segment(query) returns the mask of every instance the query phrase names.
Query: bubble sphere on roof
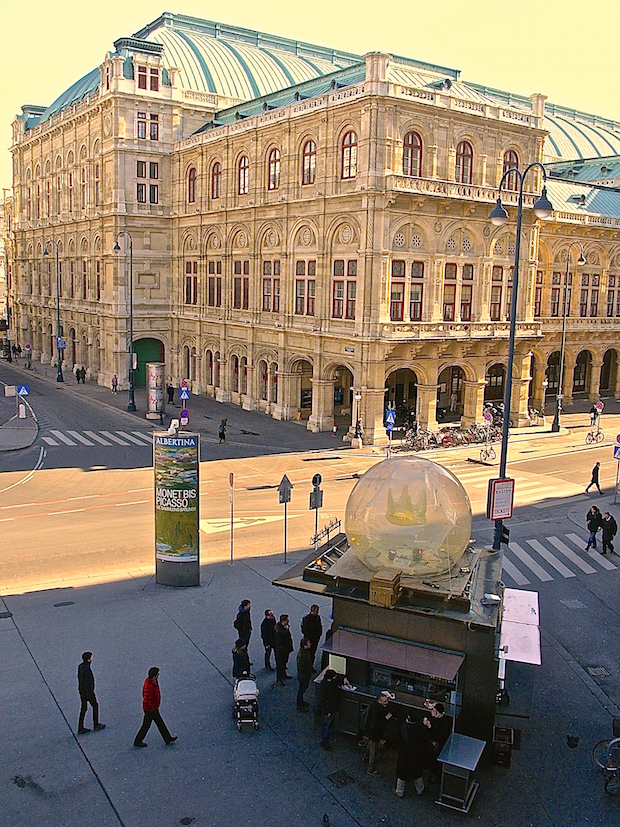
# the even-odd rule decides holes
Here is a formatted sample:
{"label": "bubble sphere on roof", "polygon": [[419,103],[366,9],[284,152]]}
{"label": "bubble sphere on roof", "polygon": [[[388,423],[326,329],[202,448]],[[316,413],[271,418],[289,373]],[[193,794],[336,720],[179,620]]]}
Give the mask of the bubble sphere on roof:
{"label": "bubble sphere on roof", "polygon": [[472,516],[470,501],[461,483],[452,473],[436,463],[416,457],[405,457],[384,460],[366,472],[359,480],[350,494],[345,511],[345,531],[350,545],[358,559],[374,572],[384,567],[399,570],[405,575],[430,576],[447,573],[464,551],[471,536]]}

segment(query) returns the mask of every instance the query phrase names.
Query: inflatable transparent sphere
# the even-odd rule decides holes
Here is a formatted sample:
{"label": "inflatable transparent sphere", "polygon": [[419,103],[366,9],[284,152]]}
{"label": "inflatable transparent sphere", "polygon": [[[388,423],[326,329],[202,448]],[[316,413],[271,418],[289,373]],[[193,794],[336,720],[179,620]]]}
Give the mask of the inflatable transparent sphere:
{"label": "inflatable transparent sphere", "polygon": [[367,471],[359,480],[350,494],[345,511],[345,531],[350,545],[356,556],[373,572],[383,568],[399,569],[404,575],[427,576],[446,574],[459,559],[471,538],[472,515],[469,498],[461,483],[451,472],[431,461],[415,457],[386,459]]}

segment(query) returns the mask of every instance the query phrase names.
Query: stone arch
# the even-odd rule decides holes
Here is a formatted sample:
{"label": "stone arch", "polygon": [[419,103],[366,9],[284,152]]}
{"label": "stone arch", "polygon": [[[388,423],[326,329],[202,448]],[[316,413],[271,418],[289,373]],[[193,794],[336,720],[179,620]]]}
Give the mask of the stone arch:
{"label": "stone arch", "polygon": [[400,424],[406,420],[416,419],[418,384],[425,384],[424,379],[420,382],[420,373],[410,363],[387,367],[385,373],[385,403],[393,406],[396,414],[397,424]]}
{"label": "stone arch", "polygon": [[183,257],[189,254],[196,255],[197,253],[197,246],[196,233],[192,230],[186,230],[182,237],[182,245]]}
{"label": "stone arch", "polygon": [[62,160],[62,157],[59,153],[56,158],[55,163],[55,170],[58,171],[62,169],[63,164]]}
{"label": "stone arch", "polygon": [[573,374],[573,382],[572,393],[573,397],[577,395],[586,395],[589,390],[593,358],[593,354],[590,349],[584,348],[578,354],[575,361],[575,366]]}
{"label": "stone arch", "polygon": [[287,361],[286,370],[289,375],[289,401],[292,408],[300,411],[302,419],[308,419],[312,411],[313,405],[313,381],[314,365],[311,355],[301,354],[296,354]]}
{"label": "stone arch", "polygon": [[93,250],[94,254],[99,255],[100,255],[102,250],[102,246],[101,237],[97,234],[94,239],[93,242]]}
{"label": "stone arch", "polygon": [[204,255],[208,255],[221,254],[223,251],[223,239],[221,230],[216,227],[209,227],[203,234],[202,250]]}
{"label": "stone arch", "polygon": [[235,250],[245,250],[249,253],[251,248],[252,234],[249,228],[245,225],[241,223],[237,223],[231,227],[228,236],[228,252]]}
{"label": "stone arch", "polygon": [[495,359],[485,367],[485,377],[484,400],[496,403],[503,401],[507,369],[506,360],[499,359]]}
{"label": "stone arch", "polygon": [[305,217],[295,222],[290,232],[289,238],[290,240],[289,249],[301,248],[302,249],[316,250],[318,246],[319,233],[315,221]]}
{"label": "stone arch", "polygon": [[67,167],[72,166],[75,164],[75,158],[74,153],[71,149],[67,154],[67,160],[66,165]]}
{"label": "stone arch", "polygon": [[[584,244],[584,255],[586,259],[586,263],[585,267],[589,266],[594,267],[610,267],[610,258],[604,248],[599,244],[593,242],[589,244]],[[571,258],[571,266],[574,266],[574,258],[578,257],[578,251],[572,251]]]}
{"label": "stone arch", "polygon": [[85,144],[83,144],[80,148],[79,153],[79,157],[80,161],[87,159],[88,155],[88,150]]}
{"label": "stone arch", "polygon": [[357,253],[360,242],[360,229],[358,221],[352,216],[339,216],[332,221],[327,230],[325,239],[328,250],[339,249]]}
{"label": "stone arch", "polygon": [[67,250],[69,256],[74,256],[75,254],[75,242],[73,238],[69,238]]}
{"label": "stone arch", "polygon": [[86,235],[81,236],[80,245],[80,251],[82,255],[87,255],[88,253],[89,244],[88,243],[88,239]]}
{"label": "stone arch", "polygon": [[599,391],[601,395],[614,396],[615,390],[618,383],[618,358],[619,354],[617,348],[609,348],[604,352],[600,376]]}

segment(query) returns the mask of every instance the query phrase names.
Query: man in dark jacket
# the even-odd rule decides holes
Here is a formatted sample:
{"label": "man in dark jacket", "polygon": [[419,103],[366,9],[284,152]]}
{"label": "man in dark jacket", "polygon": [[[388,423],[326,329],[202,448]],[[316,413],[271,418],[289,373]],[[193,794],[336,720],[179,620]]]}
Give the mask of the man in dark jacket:
{"label": "man in dark jacket", "polygon": [[236,641],[232,651],[233,665],[232,675],[235,678],[250,674],[250,669],[251,665],[247,651],[247,647],[244,641],[241,638]]}
{"label": "man in dark jacket", "polygon": [[296,661],[298,678],[297,711],[307,712],[309,708],[310,704],[304,700],[304,694],[308,687],[312,674],[313,668],[311,654],[311,644],[310,640],[304,637],[301,641],[299,650]]}
{"label": "man in dark jacket", "polygon": [[313,604],[310,608],[310,613],[302,618],[301,629],[303,636],[309,640],[311,644],[310,651],[312,663],[314,664],[315,655],[322,635],[322,624],[319,612],[319,605]]}
{"label": "man in dark jacket", "polygon": [[285,686],[285,680],[291,680],[293,676],[289,676],[286,671],[289,656],[293,649],[293,644],[289,626],[289,616],[281,613],[279,621],[275,627],[275,654],[277,675],[276,676],[276,686]]}
{"label": "man in dark jacket", "polygon": [[605,513],[601,522],[602,528],[602,554],[607,554],[608,547],[612,553],[614,552],[613,539],[615,537],[618,528],[617,523],[613,516],[608,512]]}
{"label": "man in dark jacket", "polygon": [[327,751],[331,751],[332,747],[329,740],[331,734],[337,726],[338,716],[338,710],[340,694],[340,687],[344,685],[348,686],[350,685],[346,677],[342,675],[338,675],[334,669],[327,669],[319,686],[318,695],[318,702],[321,712],[321,733],[320,746]]}
{"label": "man in dark jacket", "polygon": [[85,717],[89,702],[92,708],[93,720],[93,727],[96,732],[105,728],[105,724],[99,723],[99,709],[97,699],[95,693],[95,681],[91,666],[93,655],[91,651],[87,651],[82,654],[82,662],[79,664],[77,673],[78,679],[78,689],[81,702],[78,727],[78,734],[83,734],[91,730],[84,726]]}
{"label": "man in dark jacket", "polygon": [[417,722],[409,715],[401,728],[396,771],[397,777],[394,792],[400,798],[404,798],[406,782],[413,780],[417,794],[421,795],[424,791],[424,785],[423,774],[427,735],[427,730],[421,722]]}
{"label": "man in dark jacket", "polygon": [[427,745],[427,765],[432,777],[438,780],[441,775],[441,767],[438,758],[451,732],[451,719],[445,716],[445,708],[442,702],[438,702],[431,705],[431,716],[423,718],[423,723],[429,731]]}
{"label": "man in dark jacket", "polygon": [[266,671],[274,671],[271,665],[271,654],[275,647],[275,633],[276,619],[271,609],[266,609],[264,618],[260,627],[261,638],[265,649],[265,657],[264,662]]}
{"label": "man in dark jacket", "polygon": [[243,639],[248,647],[252,630],[252,626],[250,613],[251,607],[251,601],[247,599],[242,600],[235,620],[233,624],[234,628],[237,630],[239,638]]}
{"label": "man in dark jacket", "polygon": [[395,695],[384,689],[380,694],[372,703],[369,708],[367,720],[365,728],[365,734],[367,739],[365,752],[363,760],[368,762],[367,774],[380,777],[381,773],[375,769],[376,754],[379,747],[385,744],[385,735],[388,721],[393,717],[388,708],[389,701],[395,699]]}
{"label": "man in dark jacket", "polygon": [[589,490],[594,484],[602,496],[602,492],[599,481],[600,467],[600,462],[596,462],[596,463],[592,469],[591,479],[588,485],[585,490],[585,493],[589,493]]}
{"label": "man in dark jacket", "polygon": [[591,547],[596,550],[596,535],[599,529],[602,525],[602,518],[600,510],[596,506],[592,506],[586,514],[586,522],[587,528],[590,534],[585,550],[588,551]]}

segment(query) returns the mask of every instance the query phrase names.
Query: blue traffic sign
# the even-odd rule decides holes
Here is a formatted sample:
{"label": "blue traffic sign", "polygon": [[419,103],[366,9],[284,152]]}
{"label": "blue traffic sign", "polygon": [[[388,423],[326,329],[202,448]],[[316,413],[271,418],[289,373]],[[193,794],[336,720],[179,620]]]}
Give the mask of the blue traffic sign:
{"label": "blue traffic sign", "polygon": [[390,421],[389,420],[386,424],[386,431],[391,434],[394,428],[394,423]]}
{"label": "blue traffic sign", "polygon": [[190,398],[190,392],[188,388],[184,388],[182,387],[179,392],[179,396],[180,400],[185,401],[189,400]]}
{"label": "blue traffic sign", "polygon": [[189,412],[187,409],[183,409],[180,411],[180,415],[181,423],[186,425],[189,421]]}
{"label": "blue traffic sign", "polygon": [[620,460],[620,445],[615,445],[613,448],[613,458],[617,460]]}
{"label": "blue traffic sign", "polygon": [[394,410],[388,410],[386,411],[385,420],[387,425],[392,425],[392,427],[395,423],[396,415]]}
{"label": "blue traffic sign", "polygon": [[18,385],[17,391],[17,395],[20,396],[28,396],[29,394],[29,389],[27,385]]}

